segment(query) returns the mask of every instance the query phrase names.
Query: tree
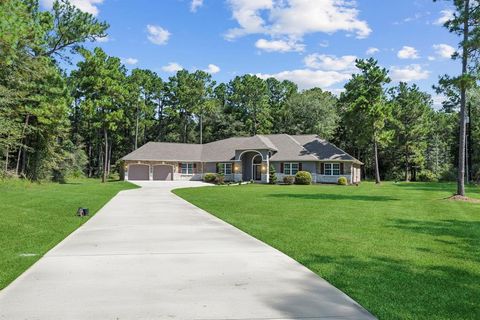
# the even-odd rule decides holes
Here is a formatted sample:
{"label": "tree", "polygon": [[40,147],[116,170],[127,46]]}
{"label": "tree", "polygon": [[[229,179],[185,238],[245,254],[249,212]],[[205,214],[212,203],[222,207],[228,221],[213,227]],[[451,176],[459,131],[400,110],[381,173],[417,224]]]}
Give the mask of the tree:
{"label": "tree", "polygon": [[390,89],[392,108],[392,124],[394,135],[393,142],[394,140],[395,159],[401,159],[405,181],[409,181],[411,176],[412,167],[423,167],[425,159],[425,154],[427,146],[427,141],[431,128],[430,120],[432,116],[433,111],[431,107],[432,103],[430,95],[420,91],[416,84],[409,87],[406,83],[402,82],[397,87]]}
{"label": "tree", "polygon": [[459,88],[460,93],[459,130],[458,159],[457,196],[465,196],[465,162],[466,140],[466,121],[467,117],[466,106],[466,93],[468,89],[475,85],[476,80],[475,73],[478,69],[478,55],[480,52],[480,2],[476,0],[452,0],[452,4],[456,11],[452,18],[445,22],[444,26],[451,32],[462,38],[459,45],[461,50],[452,56],[455,59],[461,59],[461,76],[454,78],[450,78],[444,77],[443,80],[452,83]]}
{"label": "tree", "polygon": [[189,125],[194,122],[194,117],[197,116],[199,124],[199,142],[203,143],[203,117],[207,107],[206,102],[212,91],[215,83],[211,80],[211,76],[205,72],[198,70],[193,73],[191,73],[186,70],[179,70],[175,76],[169,78],[167,85],[168,102],[172,108],[178,115],[182,124],[181,130],[182,142],[186,143],[189,142]]}
{"label": "tree", "polygon": [[75,80],[77,91],[76,95],[81,98],[81,103],[83,111],[91,122],[90,129],[95,129],[101,132],[103,143],[102,155],[100,158],[103,165],[102,174],[102,182],[106,181],[110,170],[113,138],[110,133],[115,132],[118,127],[118,123],[122,120],[124,111],[122,107],[125,102],[125,98],[128,93],[125,89],[124,85],[126,81],[126,71],[119,58],[109,57],[101,48],[95,48],[93,52],[83,49],[80,51],[85,61],[80,61],[77,65],[79,69],[72,72],[72,76]]}
{"label": "tree", "polygon": [[329,92],[323,91],[319,88],[314,88],[300,93],[296,93],[290,96],[285,103],[285,105],[282,109],[282,117],[277,119],[279,127],[282,127],[282,133],[295,134],[315,134],[325,139],[331,139],[337,127],[339,119],[336,106],[337,100],[335,96]]}
{"label": "tree", "polygon": [[237,119],[245,124],[245,131],[252,135],[269,133],[272,125],[272,120],[268,102],[269,100],[269,95],[267,86],[264,80],[254,75],[245,75],[235,77],[228,85],[228,104]]}
{"label": "tree", "polygon": [[384,130],[385,125],[391,114],[391,106],[386,102],[385,93],[383,86],[390,82],[387,70],[378,66],[377,61],[372,58],[367,60],[359,59],[356,60],[356,67],[360,70],[360,74],[353,74],[351,79],[345,86],[345,92],[341,93],[340,103],[346,105],[346,116],[348,125],[353,128],[352,133],[357,136],[357,141],[363,145],[370,144],[373,152],[373,167],[375,174],[375,180],[377,184],[380,183],[380,176],[378,154],[378,146],[386,143],[391,137],[391,132]]}
{"label": "tree", "polygon": [[276,184],[277,180],[276,171],[274,166],[272,165],[270,165],[269,170],[269,184]]}

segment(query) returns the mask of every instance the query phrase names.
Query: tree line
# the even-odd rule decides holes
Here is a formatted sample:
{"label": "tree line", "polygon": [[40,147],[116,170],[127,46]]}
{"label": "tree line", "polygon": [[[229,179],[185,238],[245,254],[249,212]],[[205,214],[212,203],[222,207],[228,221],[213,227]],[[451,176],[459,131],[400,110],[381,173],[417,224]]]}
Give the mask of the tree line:
{"label": "tree line", "polygon": [[[55,2],[52,11],[41,11],[37,0],[8,0],[0,2],[0,142],[2,176],[19,176],[34,180],[49,179],[63,181],[67,175],[83,175],[106,179],[117,171],[120,158],[149,141],[192,143],[205,143],[234,136],[283,133],[292,134],[316,134],[332,142],[364,162],[363,175],[379,182],[383,179],[408,180],[453,180],[457,174],[464,176],[460,163],[467,164],[468,178],[472,180],[478,176],[480,159],[479,91],[476,87],[476,40],[462,41],[460,45],[469,46],[465,74],[457,78],[442,77],[436,89],[449,98],[442,109],[435,109],[430,95],[414,84],[391,84],[387,71],[374,58],[355,61],[358,70],[346,84],[344,92],[337,96],[318,88],[301,90],[291,81],[280,81],[274,78],[264,79],[249,74],[238,76],[226,83],[217,83],[207,72],[181,70],[166,80],[151,70],[135,69],[128,71],[119,58],[110,56],[99,47],[88,51],[81,44],[107,36],[108,24],[80,11],[65,0]],[[466,6],[457,5],[459,14],[446,25],[450,31],[459,33]],[[76,54],[81,59],[68,74],[61,66]],[[462,4],[479,5],[466,1],[455,1]],[[476,27],[478,37],[478,27],[467,26],[470,32]],[[466,156],[458,150],[468,151]]]}

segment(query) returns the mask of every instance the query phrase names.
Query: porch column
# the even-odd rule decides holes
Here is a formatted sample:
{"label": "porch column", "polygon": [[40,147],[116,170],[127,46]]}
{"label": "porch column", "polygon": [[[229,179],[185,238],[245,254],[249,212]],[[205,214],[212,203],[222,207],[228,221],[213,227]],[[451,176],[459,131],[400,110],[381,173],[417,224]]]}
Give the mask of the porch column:
{"label": "porch column", "polygon": [[266,158],[266,166],[265,170],[266,178],[266,182],[268,185],[269,181],[269,153],[267,153]]}

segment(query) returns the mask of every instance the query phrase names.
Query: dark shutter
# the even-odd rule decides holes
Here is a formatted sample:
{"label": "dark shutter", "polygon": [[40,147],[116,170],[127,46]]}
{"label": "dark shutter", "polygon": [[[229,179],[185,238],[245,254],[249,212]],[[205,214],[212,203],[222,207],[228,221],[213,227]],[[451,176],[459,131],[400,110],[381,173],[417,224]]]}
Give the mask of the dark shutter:
{"label": "dark shutter", "polygon": [[216,167],[216,173],[219,173],[219,163],[215,163]]}
{"label": "dark shutter", "polygon": [[340,174],[343,175],[344,173],[344,163],[340,163]]}
{"label": "dark shutter", "polygon": [[303,167],[301,161],[298,165],[299,171],[303,171]]}
{"label": "dark shutter", "polygon": [[178,173],[181,173],[182,171],[182,163],[178,163]]}
{"label": "dark shutter", "polygon": [[284,171],[284,164],[282,161],[280,164],[280,173],[282,173],[283,175]]}
{"label": "dark shutter", "polygon": [[320,163],[320,174],[323,175],[324,175],[324,170],[325,172],[324,167],[324,163]]}
{"label": "dark shutter", "polygon": [[197,173],[197,164],[195,163],[193,163],[193,173]]}

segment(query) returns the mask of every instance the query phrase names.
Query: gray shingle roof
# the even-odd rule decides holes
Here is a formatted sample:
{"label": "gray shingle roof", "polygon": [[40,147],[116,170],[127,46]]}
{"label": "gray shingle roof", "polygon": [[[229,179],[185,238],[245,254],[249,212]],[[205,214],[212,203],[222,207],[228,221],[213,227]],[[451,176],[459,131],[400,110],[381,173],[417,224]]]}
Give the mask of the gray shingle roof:
{"label": "gray shingle roof", "polygon": [[317,161],[321,160],[361,162],[337,147],[315,135],[297,135],[277,134],[275,135],[258,135],[251,137],[235,137],[201,145],[197,144],[166,143],[150,142],[122,158],[122,160],[146,160],[208,162],[227,161],[234,160],[235,154],[235,150],[268,150],[272,151],[271,161]]}

